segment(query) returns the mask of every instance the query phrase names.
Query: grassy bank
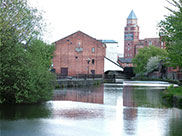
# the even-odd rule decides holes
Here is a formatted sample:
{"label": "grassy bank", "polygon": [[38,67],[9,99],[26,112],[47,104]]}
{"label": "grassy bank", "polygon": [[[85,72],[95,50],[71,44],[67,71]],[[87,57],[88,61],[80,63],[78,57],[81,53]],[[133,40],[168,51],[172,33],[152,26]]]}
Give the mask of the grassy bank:
{"label": "grassy bank", "polygon": [[165,104],[172,107],[182,108],[182,87],[178,87],[170,86],[171,87],[167,87],[169,88],[163,92],[163,98],[162,96],[163,100],[164,104]]}

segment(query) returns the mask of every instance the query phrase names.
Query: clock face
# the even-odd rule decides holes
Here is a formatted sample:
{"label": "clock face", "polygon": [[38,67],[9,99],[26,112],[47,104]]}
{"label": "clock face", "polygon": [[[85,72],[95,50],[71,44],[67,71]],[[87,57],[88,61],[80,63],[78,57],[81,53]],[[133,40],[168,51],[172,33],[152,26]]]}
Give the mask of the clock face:
{"label": "clock face", "polygon": [[125,34],[125,40],[133,40],[133,34]]}

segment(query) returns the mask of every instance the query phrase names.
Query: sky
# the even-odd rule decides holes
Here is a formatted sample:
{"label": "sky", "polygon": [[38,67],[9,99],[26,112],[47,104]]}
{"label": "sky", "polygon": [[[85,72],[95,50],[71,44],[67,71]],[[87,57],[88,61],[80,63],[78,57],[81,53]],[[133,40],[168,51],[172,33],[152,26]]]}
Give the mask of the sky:
{"label": "sky", "polygon": [[164,15],[168,15],[169,11],[164,6],[170,7],[169,3],[165,0],[28,0],[34,8],[35,6],[39,10],[44,12],[43,17],[47,25],[43,38],[46,42],[52,43],[69,35],[79,30],[97,39],[106,39],[113,40],[117,41],[119,45],[121,50],[119,52],[123,53],[124,39],[124,28],[126,25],[126,20],[131,11],[133,9],[138,19],[138,24],[140,28],[140,39],[158,37],[158,30],[157,26],[160,21],[164,19]]}

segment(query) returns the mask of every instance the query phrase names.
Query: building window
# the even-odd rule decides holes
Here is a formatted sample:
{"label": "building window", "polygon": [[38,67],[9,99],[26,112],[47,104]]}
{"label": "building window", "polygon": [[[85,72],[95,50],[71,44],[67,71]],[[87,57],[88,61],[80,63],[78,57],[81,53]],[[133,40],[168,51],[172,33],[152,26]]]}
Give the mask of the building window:
{"label": "building window", "polygon": [[95,53],[95,48],[92,48],[92,53]]}
{"label": "building window", "polygon": [[80,47],[81,43],[82,42],[78,42],[78,47]]}
{"label": "building window", "polygon": [[94,58],[93,60],[92,58],[92,64],[96,63],[95,62]]}
{"label": "building window", "polygon": [[95,70],[91,70],[91,74],[94,75],[95,74]]}
{"label": "building window", "polygon": [[149,45],[152,45],[152,41],[149,41]]}
{"label": "building window", "polygon": [[161,46],[165,45],[164,44],[163,40],[162,42],[161,40]]}
{"label": "building window", "polygon": [[64,76],[68,76],[68,68],[66,67],[61,67],[61,75]]}

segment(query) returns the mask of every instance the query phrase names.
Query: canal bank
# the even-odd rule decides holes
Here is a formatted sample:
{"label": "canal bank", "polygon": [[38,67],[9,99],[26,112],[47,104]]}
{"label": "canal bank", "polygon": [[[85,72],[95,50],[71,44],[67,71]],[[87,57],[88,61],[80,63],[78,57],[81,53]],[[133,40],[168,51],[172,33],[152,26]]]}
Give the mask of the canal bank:
{"label": "canal bank", "polygon": [[97,78],[95,79],[60,79],[56,80],[56,88],[62,88],[71,87],[75,87],[90,86],[99,85],[103,83],[104,83],[104,79],[102,78]]}
{"label": "canal bank", "polygon": [[162,95],[163,101],[163,103],[168,106],[172,107],[176,107],[182,109],[182,87],[177,86],[179,87],[177,87],[172,86],[168,87],[163,93],[163,97]]}
{"label": "canal bank", "polygon": [[136,77],[132,78],[133,81],[137,81],[139,80],[145,82],[150,81],[148,82],[153,81],[158,81],[165,82],[171,84],[168,88],[165,89],[165,91],[163,91],[162,96],[162,100],[163,104],[169,107],[174,107],[182,109],[182,82],[181,80],[177,80],[163,79],[158,78],[142,77]]}

